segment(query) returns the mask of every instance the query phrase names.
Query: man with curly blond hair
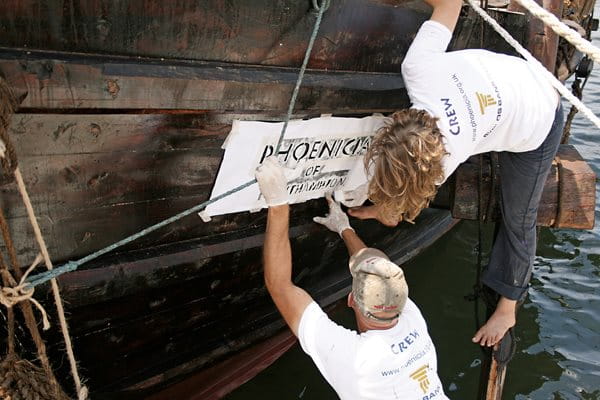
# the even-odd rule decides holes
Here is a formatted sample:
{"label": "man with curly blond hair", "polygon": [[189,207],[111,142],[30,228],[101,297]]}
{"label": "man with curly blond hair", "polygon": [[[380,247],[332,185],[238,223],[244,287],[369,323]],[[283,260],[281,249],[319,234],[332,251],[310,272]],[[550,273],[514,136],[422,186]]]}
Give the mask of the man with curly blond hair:
{"label": "man with curly blond hair", "polygon": [[561,139],[563,116],[559,96],[549,82],[534,72],[526,61],[519,58],[476,49],[446,52],[462,5],[462,0],[424,0],[434,8],[431,19],[423,24],[410,47],[402,64],[402,74],[413,107],[393,114],[388,125],[377,132],[371,147],[365,158],[365,164],[371,175],[367,196],[375,205],[353,208],[349,214],[360,219],[374,218],[391,227],[403,220],[412,221],[435,195],[437,189],[460,164],[472,155],[492,151],[499,152],[502,221],[493,246],[489,264],[482,277],[483,283],[501,296],[495,311],[473,337],[473,341],[484,346],[495,346],[515,323],[516,304],[526,296],[536,249],[536,232],[537,210],[546,178]]}

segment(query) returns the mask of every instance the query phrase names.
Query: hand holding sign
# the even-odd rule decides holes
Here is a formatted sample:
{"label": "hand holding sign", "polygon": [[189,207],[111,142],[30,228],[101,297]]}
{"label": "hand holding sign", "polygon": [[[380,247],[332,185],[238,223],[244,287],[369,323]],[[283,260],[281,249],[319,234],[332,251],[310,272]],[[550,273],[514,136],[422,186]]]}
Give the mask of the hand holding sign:
{"label": "hand holding sign", "polygon": [[266,203],[269,207],[289,203],[289,198],[287,190],[287,180],[285,176],[283,168],[280,165],[276,157],[272,156],[264,160],[263,164],[256,168],[255,175],[259,185],[261,192],[265,199]]}
{"label": "hand holding sign", "polygon": [[331,193],[327,193],[326,198],[329,205],[329,214],[324,217],[314,217],[313,220],[315,222],[323,225],[333,232],[337,232],[341,236],[343,231],[347,229],[354,229],[350,226],[348,217],[345,212],[341,208],[339,203],[332,199]]}
{"label": "hand holding sign", "polygon": [[335,191],[335,200],[340,202],[347,207],[356,207],[360,206],[365,203],[368,198],[368,193],[369,183],[367,182],[350,191],[338,190]]}

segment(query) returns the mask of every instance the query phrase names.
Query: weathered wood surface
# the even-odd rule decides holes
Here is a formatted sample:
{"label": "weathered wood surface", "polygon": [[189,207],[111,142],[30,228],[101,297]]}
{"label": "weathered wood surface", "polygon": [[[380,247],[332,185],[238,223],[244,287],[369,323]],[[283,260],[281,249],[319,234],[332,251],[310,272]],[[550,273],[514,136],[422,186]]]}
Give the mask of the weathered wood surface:
{"label": "weathered wood surface", "polygon": [[[595,218],[595,195],[596,175],[572,145],[561,145],[549,173],[538,209],[538,226],[546,226],[558,228],[593,229]],[[474,160],[460,166],[455,175],[456,185],[453,195],[454,199],[452,214],[455,218],[476,220],[478,216],[478,207],[479,201],[478,192],[479,164]],[[490,208],[491,214],[487,216],[489,220],[496,220],[500,219],[499,198],[500,176],[491,177],[490,163],[486,160],[483,169],[483,214]],[[492,179],[495,180],[496,191],[492,191]]]}
{"label": "weathered wood surface", "polygon": [[[527,48],[550,72],[555,73],[556,66],[559,37],[551,28],[547,26],[539,19],[531,17],[529,24],[528,44]],[[547,10],[552,13],[560,19],[563,17],[563,0],[543,0],[538,2]],[[512,0],[509,8],[516,11],[527,12],[518,3]]]}
{"label": "weathered wood surface", "polygon": [[581,229],[592,229],[595,223],[596,189],[596,175],[592,169],[585,161],[573,146],[566,146],[561,148],[558,160],[558,174],[560,182],[559,199],[558,201],[559,205],[556,222],[553,226],[558,227]]}
{"label": "weathered wood surface", "polygon": [[[0,46],[5,47],[178,59],[221,61],[233,63],[290,66],[296,67],[301,64],[307,42],[315,20],[315,14],[310,1],[272,0],[244,0],[231,3],[218,0],[205,0],[197,2],[174,0],[167,2],[152,0],[125,2],[110,0],[78,0],[67,2],[60,0],[7,0],[0,3]],[[427,9],[421,5],[416,8],[414,2],[398,1],[399,7],[389,7],[376,1],[354,0],[335,0],[325,15],[310,63],[311,68],[341,70],[388,71],[387,65],[398,63],[409,46],[411,39],[405,32],[415,32],[420,24],[428,17]]]}
{"label": "weathered wood surface", "polygon": [[[511,46],[488,24],[484,22],[469,6],[463,9],[463,17],[459,19],[460,22],[455,29],[450,47],[452,49],[467,49],[480,48],[511,55],[518,55],[512,46]],[[522,14],[509,11],[502,9],[489,9],[488,13],[520,43],[527,47],[529,40],[528,33],[528,17]]]}
{"label": "weathered wood surface", "polygon": [[171,386],[163,391],[148,396],[146,400],[169,400],[173,399],[184,400],[216,400],[220,399],[230,392],[251,379],[271,364],[293,345],[298,341],[290,330],[284,328],[282,332],[267,340],[242,352],[236,354],[214,368],[208,369],[200,373],[187,378],[183,381]]}
{"label": "weathered wood surface", "polygon": [[[96,110],[100,109],[123,110],[230,110],[281,113],[286,110],[301,59],[270,58],[268,63],[254,59],[244,61],[253,65],[232,64],[240,61],[220,55],[212,57],[209,52],[200,52],[194,57],[145,55],[117,52],[108,47],[94,55],[80,53],[90,50],[83,45],[67,50],[44,42],[26,49],[10,47],[12,43],[3,43],[0,38],[0,56],[0,72],[20,98],[22,110]],[[409,105],[400,74],[401,61],[419,25],[429,15],[401,7],[376,6],[361,1],[362,7],[381,9],[381,15],[372,16],[367,13],[353,31],[346,27],[345,34],[354,40],[348,49],[337,42],[335,51],[315,47],[312,56],[320,61],[312,61],[300,92],[296,110],[317,113],[352,113],[396,110]],[[480,25],[472,14],[460,20],[451,49],[483,47],[510,54],[514,51],[486,25]],[[522,42],[526,19],[521,15],[500,11],[491,11],[496,18]],[[228,48],[241,43],[236,36],[230,36]],[[336,2],[328,14],[345,5]],[[322,32],[324,43],[331,45],[326,32]],[[361,52],[367,52],[367,62],[361,58]],[[338,58],[346,56],[345,61],[338,66]],[[306,41],[309,35],[307,31],[302,40]],[[354,12],[359,15],[360,6]]]}
{"label": "weathered wood surface", "polygon": [[[21,169],[48,244],[50,252],[56,260],[71,259],[107,245],[140,229],[208,199],[223,152],[221,145],[231,128],[218,117],[207,115],[17,115],[13,121],[10,132],[19,156]],[[191,216],[140,241],[133,247],[148,246],[239,229],[251,223],[255,216],[247,215],[240,218],[217,218],[215,225],[207,226],[196,216]],[[17,242],[22,243],[21,252],[25,258],[24,264],[30,262],[30,256],[36,251],[30,235],[24,207],[14,185],[6,185],[0,189],[2,205],[6,211]]]}

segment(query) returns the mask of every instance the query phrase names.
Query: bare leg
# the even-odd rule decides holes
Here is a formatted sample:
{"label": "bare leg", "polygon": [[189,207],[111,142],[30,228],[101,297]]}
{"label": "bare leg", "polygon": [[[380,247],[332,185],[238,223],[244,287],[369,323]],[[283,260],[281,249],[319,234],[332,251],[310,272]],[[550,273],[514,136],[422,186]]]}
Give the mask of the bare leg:
{"label": "bare leg", "polygon": [[500,341],[508,330],[516,324],[516,300],[511,300],[504,297],[501,297],[494,312],[487,322],[480,328],[472,339],[473,343],[478,343],[482,346],[494,346]]}

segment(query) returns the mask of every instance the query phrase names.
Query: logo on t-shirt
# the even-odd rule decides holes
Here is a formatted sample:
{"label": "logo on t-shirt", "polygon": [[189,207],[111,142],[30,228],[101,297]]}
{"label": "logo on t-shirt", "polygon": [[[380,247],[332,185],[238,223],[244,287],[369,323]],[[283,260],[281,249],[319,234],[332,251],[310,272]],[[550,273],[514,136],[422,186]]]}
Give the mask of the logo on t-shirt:
{"label": "logo on t-shirt", "polygon": [[479,103],[481,114],[484,115],[485,113],[485,109],[490,106],[495,105],[497,104],[496,100],[491,95],[487,95],[477,92],[476,91],[476,95]]}
{"label": "logo on t-shirt", "polygon": [[429,378],[427,374],[429,369],[429,364],[427,364],[422,366],[410,374],[410,379],[411,378],[419,383],[420,387],[423,391],[423,393],[427,393],[430,383]]}

